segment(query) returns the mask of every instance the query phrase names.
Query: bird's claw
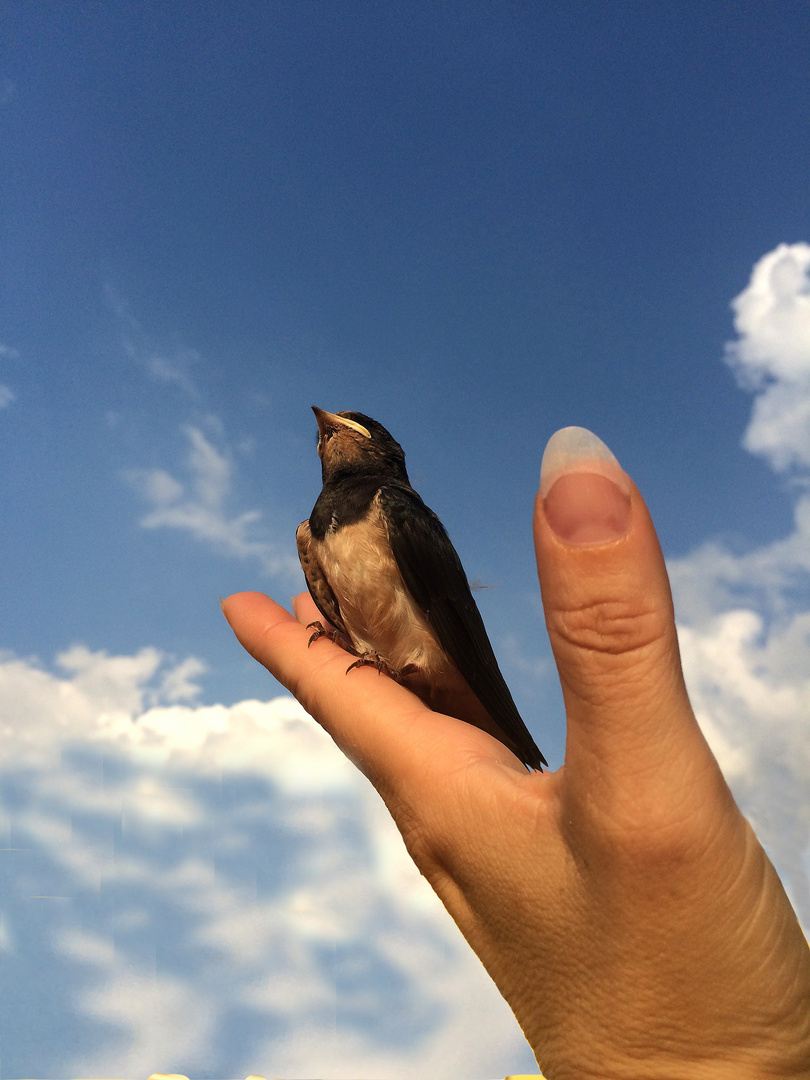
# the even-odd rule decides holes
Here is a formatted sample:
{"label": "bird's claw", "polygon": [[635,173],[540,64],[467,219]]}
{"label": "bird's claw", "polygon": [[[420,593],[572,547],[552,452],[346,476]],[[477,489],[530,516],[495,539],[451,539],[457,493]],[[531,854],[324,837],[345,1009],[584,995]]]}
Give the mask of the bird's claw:
{"label": "bird's claw", "polygon": [[310,637],[308,643],[308,648],[316,640],[323,636],[328,636],[333,643],[337,643],[340,636],[338,630],[327,630],[319,620],[306,625],[307,629],[315,629]]}
{"label": "bird's claw", "polygon": [[338,644],[345,650],[359,657],[346,668],[346,675],[355,668],[366,666],[372,666],[377,668],[378,673],[384,673],[397,681],[419,669],[415,665],[409,664],[398,670],[391,668],[384,658],[375,652],[369,651],[361,654],[357,652],[339,631],[333,629],[327,630],[319,619],[308,624],[305,628],[313,630],[308,642],[308,647],[319,638],[326,636],[334,643]]}
{"label": "bird's claw", "polygon": [[372,652],[368,652],[363,654],[347,668],[346,673],[347,675],[352,669],[364,666],[373,666],[377,668],[378,673],[384,673],[395,680],[399,680],[403,677],[417,670],[415,665],[409,664],[399,670],[392,669],[385,660],[376,653]]}

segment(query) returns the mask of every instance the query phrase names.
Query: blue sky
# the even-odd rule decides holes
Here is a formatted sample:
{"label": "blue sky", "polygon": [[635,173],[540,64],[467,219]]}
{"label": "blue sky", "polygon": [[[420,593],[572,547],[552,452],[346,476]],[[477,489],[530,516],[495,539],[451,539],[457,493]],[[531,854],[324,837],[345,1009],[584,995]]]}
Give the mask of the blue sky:
{"label": "blue sky", "polygon": [[413,483],[444,520],[472,578],[503,669],[537,741],[555,768],[563,760],[564,722],[536,589],[530,523],[543,445],[557,427],[580,423],[602,436],[648,498],[671,567],[691,696],[738,798],[757,825],[809,927],[807,714],[810,703],[810,93],[808,4],[588,3],[95,3],[46,5],[21,1],[3,10],[0,63],[0,441],[1,725],[8,739],[0,770],[4,872],[0,887],[2,1077],[184,1073],[190,1076],[493,1077],[533,1066],[510,1014],[406,858],[374,795],[232,638],[216,597],[256,587],[283,601],[302,586],[293,537],[320,489],[311,404],[372,414],[404,445]]}

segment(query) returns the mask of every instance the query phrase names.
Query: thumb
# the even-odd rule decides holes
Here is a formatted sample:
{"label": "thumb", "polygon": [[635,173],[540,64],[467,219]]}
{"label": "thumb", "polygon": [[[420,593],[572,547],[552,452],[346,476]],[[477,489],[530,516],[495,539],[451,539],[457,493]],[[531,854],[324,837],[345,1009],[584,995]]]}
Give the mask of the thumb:
{"label": "thumb", "polygon": [[681,671],[670,588],[661,550],[648,510],[638,490],[608,448],[594,435],[583,428],[566,428],[553,435],[544,454],[534,519],[538,570],[547,626],[561,681],[568,722],[566,764],[600,770],[621,763],[622,773],[645,773],[682,767],[684,755],[694,763],[694,753],[710,755],[689,705]]}

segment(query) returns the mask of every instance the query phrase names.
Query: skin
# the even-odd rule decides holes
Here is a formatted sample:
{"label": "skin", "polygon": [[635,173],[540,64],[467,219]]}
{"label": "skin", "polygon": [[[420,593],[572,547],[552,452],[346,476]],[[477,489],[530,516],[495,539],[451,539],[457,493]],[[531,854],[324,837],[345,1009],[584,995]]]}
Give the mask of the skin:
{"label": "skin", "polygon": [[810,1077],[810,952],[780,881],[732,796],[692,713],[681,673],[670,590],[660,547],[645,504],[629,477],[602,464],[592,472],[564,472],[535,504],[534,535],[546,622],[560,676],[567,715],[566,763],[556,772],[528,773],[507,748],[484,732],[428,708],[403,687],[367,668],[346,673],[347,655],[327,638],[307,647],[316,610],[307,593],[296,597],[293,616],[261,593],[236,593],[222,604],[226,617],[243,646],[290,690],[374,784],[398,825],[408,850],[509,1002],[548,1080]]}

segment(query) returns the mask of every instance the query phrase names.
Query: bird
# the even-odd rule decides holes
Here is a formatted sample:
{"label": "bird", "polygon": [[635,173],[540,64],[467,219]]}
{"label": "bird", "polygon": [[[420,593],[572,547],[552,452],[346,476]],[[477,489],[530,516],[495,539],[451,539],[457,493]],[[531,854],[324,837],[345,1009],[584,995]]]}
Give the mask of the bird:
{"label": "bird", "polygon": [[318,428],[317,451],[322,467],[322,488],[309,518],[297,526],[297,547],[308,590],[330,630],[320,621],[311,623],[310,645],[325,634],[357,658],[346,670],[372,664],[407,687],[431,708],[486,730],[508,747],[529,770],[541,771],[547,763],[521,717],[503,677],[459,557],[441,521],[410,485],[403,448],[380,423],[357,411],[332,413],[313,406]]}

